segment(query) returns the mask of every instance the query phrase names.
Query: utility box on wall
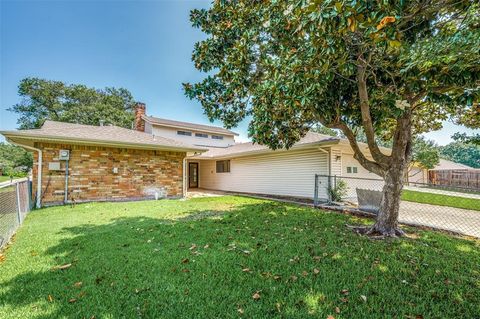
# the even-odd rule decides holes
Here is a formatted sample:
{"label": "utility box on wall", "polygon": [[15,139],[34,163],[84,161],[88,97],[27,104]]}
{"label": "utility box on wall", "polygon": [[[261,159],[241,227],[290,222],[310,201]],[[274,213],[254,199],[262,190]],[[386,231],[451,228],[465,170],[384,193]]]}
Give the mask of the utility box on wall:
{"label": "utility box on wall", "polygon": [[49,162],[48,165],[48,169],[51,171],[57,171],[61,170],[60,163],[61,162]]}
{"label": "utility box on wall", "polygon": [[59,153],[59,160],[69,160],[69,150],[60,150]]}

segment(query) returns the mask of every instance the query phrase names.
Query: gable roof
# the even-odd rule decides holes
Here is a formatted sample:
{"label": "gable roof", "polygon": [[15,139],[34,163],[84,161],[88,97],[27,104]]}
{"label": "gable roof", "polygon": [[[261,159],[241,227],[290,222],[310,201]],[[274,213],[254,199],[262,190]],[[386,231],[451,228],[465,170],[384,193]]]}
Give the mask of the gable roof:
{"label": "gable roof", "polygon": [[212,133],[227,135],[233,135],[237,136],[240,134],[221,127],[208,125],[198,124],[173,120],[155,117],[149,116],[142,116],[143,119],[149,123],[156,125],[177,128],[187,129]]}
{"label": "gable roof", "polygon": [[[246,143],[238,143],[228,147],[222,148],[210,148],[207,152],[194,156],[194,158],[199,159],[227,158],[231,157],[244,156],[264,153],[285,151],[285,149],[276,151],[269,149],[266,145],[254,144],[251,141]],[[339,142],[341,138],[334,137],[313,132],[308,132],[303,138],[294,145],[291,149],[313,147],[325,144],[335,144]]]}
{"label": "gable roof", "polygon": [[206,151],[206,149],[188,144],[175,140],[153,135],[138,131],[115,126],[97,126],[78,124],[50,121],[46,121],[40,129],[36,129],[9,131],[0,131],[6,138],[17,138],[38,141],[48,141],[103,145],[118,147],[133,148],[143,148],[169,150],[192,151]]}
{"label": "gable roof", "polygon": [[466,165],[441,158],[440,157],[439,163],[431,170],[455,170],[475,169],[471,167]]}

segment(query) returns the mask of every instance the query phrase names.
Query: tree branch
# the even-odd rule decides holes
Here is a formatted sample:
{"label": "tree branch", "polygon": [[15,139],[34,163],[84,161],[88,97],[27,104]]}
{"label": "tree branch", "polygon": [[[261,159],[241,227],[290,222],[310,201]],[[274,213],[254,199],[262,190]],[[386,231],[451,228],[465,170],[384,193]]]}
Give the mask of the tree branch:
{"label": "tree branch", "polygon": [[367,159],[365,155],[361,150],[356,139],[356,137],[352,130],[343,122],[339,121],[338,122],[329,124],[324,124],[326,127],[340,129],[344,133],[348,140],[350,145],[354,152],[354,158],[366,169],[382,177],[383,177],[385,171],[383,167],[376,162]]}
{"label": "tree branch", "polygon": [[366,80],[366,65],[368,62],[363,60],[363,59],[360,55],[359,59],[359,63],[357,67],[357,85],[359,93],[361,114],[362,116],[362,125],[365,131],[368,146],[373,158],[380,166],[384,167],[388,167],[388,156],[387,156],[381,152],[375,139],[375,135],[371,116],[370,111],[368,94]]}

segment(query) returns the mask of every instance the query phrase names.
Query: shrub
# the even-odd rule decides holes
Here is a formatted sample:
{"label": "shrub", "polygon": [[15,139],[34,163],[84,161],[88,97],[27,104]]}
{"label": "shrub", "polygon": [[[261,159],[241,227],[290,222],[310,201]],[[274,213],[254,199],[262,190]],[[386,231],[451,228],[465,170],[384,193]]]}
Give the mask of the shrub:
{"label": "shrub", "polygon": [[342,180],[340,180],[336,182],[336,183],[333,187],[329,186],[328,191],[331,201],[336,202],[342,201],[340,200],[347,195],[348,188],[346,182]]}

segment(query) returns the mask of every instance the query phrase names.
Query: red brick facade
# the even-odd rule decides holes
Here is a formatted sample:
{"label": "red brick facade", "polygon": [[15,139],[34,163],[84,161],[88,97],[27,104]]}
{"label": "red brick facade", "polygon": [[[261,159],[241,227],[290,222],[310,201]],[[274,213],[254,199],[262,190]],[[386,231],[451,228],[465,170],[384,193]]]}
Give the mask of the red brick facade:
{"label": "red brick facade", "polygon": [[[42,205],[62,204],[64,199],[65,179],[65,161],[58,161],[59,150],[64,149],[70,150],[68,189],[68,200],[77,202],[107,200],[111,201],[118,200],[129,200],[153,198],[157,195],[159,197],[182,197],[182,180],[184,152],[177,152],[129,149],[59,144],[35,143],[35,147],[43,149],[42,192]],[[49,163],[60,162],[60,170],[49,170]],[[36,194],[36,186],[37,168],[34,164],[33,194]],[[35,163],[37,163],[37,152],[35,152]]]}
{"label": "red brick facade", "polygon": [[144,132],[145,130],[145,120],[141,117],[146,115],[146,107],[145,103],[137,102],[134,112],[135,119],[134,122],[134,129],[138,131]]}

